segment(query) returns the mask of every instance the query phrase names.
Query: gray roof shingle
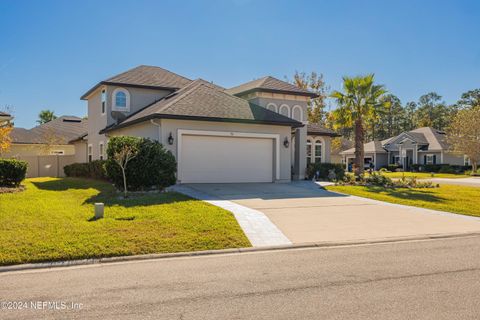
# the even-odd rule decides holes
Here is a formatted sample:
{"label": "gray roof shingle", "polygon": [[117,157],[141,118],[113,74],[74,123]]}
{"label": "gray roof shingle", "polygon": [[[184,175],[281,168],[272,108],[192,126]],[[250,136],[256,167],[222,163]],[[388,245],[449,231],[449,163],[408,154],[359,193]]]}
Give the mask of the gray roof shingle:
{"label": "gray roof shingle", "polygon": [[288,125],[294,127],[299,127],[303,126],[300,122],[253,104],[241,98],[232,95],[228,93],[222,88],[201,79],[194,81],[185,87],[158,101],[146,107],[127,118],[117,125],[106,128],[101,132],[110,131],[119,128],[150,119],[157,118],[183,119],[198,120],[233,122],[260,123],[278,125]]}
{"label": "gray roof shingle", "polygon": [[267,76],[262,78],[251,81],[229,89],[227,91],[231,94],[237,95],[242,93],[246,93],[252,91],[263,91],[270,92],[287,93],[311,97],[317,97],[318,95],[314,93],[289,83],[275,78],[270,76]]}
{"label": "gray roof shingle", "polygon": [[312,135],[320,135],[336,137],[341,135],[338,134],[334,131],[323,126],[319,124],[308,124],[307,127],[307,134]]}
{"label": "gray roof shingle", "polygon": [[86,92],[80,99],[84,99],[97,88],[101,85],[119,85],[143,87],[156,88],[160,88],[176,90],[185,86],[192,82],[192,80],[167,70],[160,67],[141,65],[121,73],[102,81]]}
{"label": "gray roof shingle", "polygon": [[72,140],[84,135],[87,133],[87,120],[73,116],[61,116],[61,117],[31,129],[19,128],[13,128],[11,133],[12,143],[25,144],[67,144]]}

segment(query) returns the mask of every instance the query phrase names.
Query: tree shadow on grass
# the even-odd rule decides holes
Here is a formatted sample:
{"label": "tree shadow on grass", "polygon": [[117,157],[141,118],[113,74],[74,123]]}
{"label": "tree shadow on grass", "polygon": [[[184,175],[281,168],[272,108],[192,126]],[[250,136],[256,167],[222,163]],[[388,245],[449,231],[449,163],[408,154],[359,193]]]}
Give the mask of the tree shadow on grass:
{"label": "tree shadow on grass", "polygon": [[430,191],[435,190],[435,189],[426,188],[422,190],[420,189],[409,189],[403,188],[393,189],[377,187],[366,187],[369,192],[380,194],[384,194],[397,199],[408,200],[417,200],[436,203],[442,203],[448,200],[435,194]]}
{"label": "tree shadow on grass", "polygon": [[38,189],[52,191],[59,191],[95,189],[98,193],[90,197],[83,202],[83,204],[93,204],[99,202],[104,203],[106,207],[116,205],[125,207],[146,206],[165,204],[169,204],[177,202],[191,201],[192,199],[187,196],[175,192],[159,193],[131,193],[128,198],[124,198],[122,193],[117,192],[111,183],[105,181],[77,178],[62,178],[46,181],[31,181]]}

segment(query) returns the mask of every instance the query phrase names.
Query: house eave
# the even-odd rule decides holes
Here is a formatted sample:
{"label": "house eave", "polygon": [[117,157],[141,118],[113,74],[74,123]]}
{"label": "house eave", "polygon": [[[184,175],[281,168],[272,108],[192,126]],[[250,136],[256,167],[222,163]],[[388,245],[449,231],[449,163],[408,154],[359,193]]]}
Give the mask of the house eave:
{"label": "house eave", "polygon": [[305,125],[297,121],[287,122],[270,121],[254,120],[246,119],[224,118],[209,117],[195,116],[175,115],[161,114],[154,114],[134,120],[127,123],[123,123],[102,129],[98,134],[103,134],[123,128],[136,124],[154,119],[165,119],[180,120],[203,121],[219,122],[236,123],[257,124],[274,125],[283,126],[287,126],[295,128],[303,127]]}
{"label": "house eave", "polygon": [[178,87],[155,86],[146,85],[132,84],[115,82],[105,81],[101,81],[93,87],[80,97],[81,100],[87,100],[92,93],[96,91],[99,87],[106,85],[116,86],[123,87],[139,88],[143,89],[164,90],[171,91],[175,91],[179,89]]}

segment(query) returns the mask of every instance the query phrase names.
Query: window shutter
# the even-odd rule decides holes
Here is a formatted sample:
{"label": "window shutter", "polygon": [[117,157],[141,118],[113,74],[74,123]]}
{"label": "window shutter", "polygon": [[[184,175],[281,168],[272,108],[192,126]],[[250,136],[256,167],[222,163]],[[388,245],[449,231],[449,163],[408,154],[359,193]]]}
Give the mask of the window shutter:
{"label": "window shutter", "polygon": [[424,164],[427,164],[427,157],[428,156],[424,155]]}
{"label": "window shutter", "polygon": [[433,155],[433,164],[436,164],[436,155]]}

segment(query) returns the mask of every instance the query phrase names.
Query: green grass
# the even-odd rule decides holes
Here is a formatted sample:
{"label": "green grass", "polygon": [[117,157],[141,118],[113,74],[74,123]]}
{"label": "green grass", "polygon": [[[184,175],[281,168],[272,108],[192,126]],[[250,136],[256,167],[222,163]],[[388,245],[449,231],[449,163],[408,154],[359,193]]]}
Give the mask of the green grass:
{"label": "green grass", "polygon": [[[403,176],[408,177],[415,177],[419,179],[441,178],[449,178],[454,179],[470,177],[468,175],[460,174],[439,173],[435,173],[417,172],[379,172],[382,174],[388,177],[393,178],[402,178]],[[368,175],[367,171],[365,175]]]}
{"label": "green grass", "polygon": [[[45,261],[141,254],[174,252],[242,247],[251,245],[231,213],[222,209],[177,193],[148,194],[122,199],[108,183],[90,180],[67,178],[63,179],[45,178],[25,180],[26,191],[20,193],[0,194],[0,265]],[[93,220],[95,202],[105,202],[105,218],[97,221]]]}
{"label": "green grass", "polygon": [[380,187],[350,186],[329,186],[327,189],[334,192],[336,191],[342,193],[394,203],[456,213],[480,217],[480,188],[476,187],[443,185],[438,188],[409,189],[405,188],[391,189]]}

